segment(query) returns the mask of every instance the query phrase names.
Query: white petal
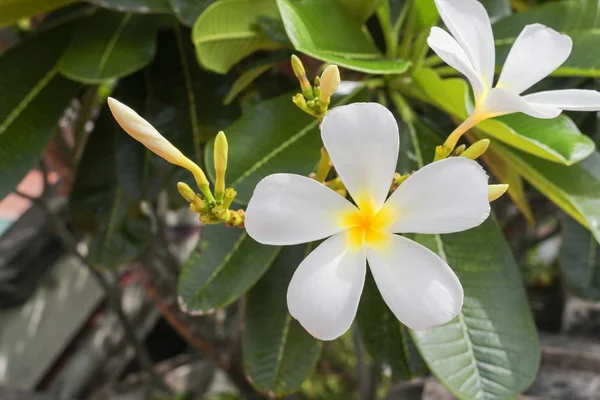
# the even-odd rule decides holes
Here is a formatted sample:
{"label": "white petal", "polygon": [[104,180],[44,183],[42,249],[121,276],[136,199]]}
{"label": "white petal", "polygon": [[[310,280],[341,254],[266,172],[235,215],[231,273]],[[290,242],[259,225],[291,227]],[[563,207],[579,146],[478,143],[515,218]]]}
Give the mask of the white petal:
{"label": "white petal", "polygon": [[481,109],[482,112],[488,114],[488,118],[517,112],[521,112],[536,118],[549,119],[557,117],[562,111],[554,106],[549,105],[533,103],[526,101],[525,98],[515,93],[499,88],[493,88],[487,96]]}
{"label": "white petal", "polygon": [[245,226],[249,235],[258,242],[271,245],[289,245],[309,242],[322,239],[342,231],[340,224],[341,213],[356,210],[353,205],[334,191],[310,178],[292,174],[273,174],[260,181],[256,187],[247,208],[245,218]]}
{"label": "white petal", "polygon": [[497,87],[519,94],[526,90],[550,74],[566,61],[572,50],[572,41],[570,37],[559,33],[552,29],[540,24],[534,24],[526,26],[517,38],[508,55],[498,82]]}
{"label": "white petal", "polygon": [[442,19],[454,37],[465,51],[475,70],[482,79],[485,87],[489,89],[493,82],[495,62],[495,49],[493,36],[490,19],[484,7],[477,0],[436,0],[435,2]]}
{"label": "white petal", "polygon": [[400,186],[390,197],[385,206],[391,210],[391,214],[398,216],[396,221],[392,223],[388,230],[395,233],[449,233],[463,231],[479,225],[489,216],[490,210],[488,195],[488,176],[480,165],[474,161],[460,157],[454,157],[430,164],[417,171],[404,182]]}
{"label": "white petal", "polygon": [[332,340],[344,334],[350,327],[355,317],[364,283],[366,268],[365,250],[354,251],[347,248],[347,238],[343,232],[328,239],[318,246],[300,265],[294,274],[290,283],[287,294],[287,301],[290,314],[313,336],[322,340]]}
{"label": "white petal", "polygon": [[600,92],[592,90],[568,89],[566,90],[557,90],[540,92],[524,96],[523,97],[527,102],[542,105],[547,105],[555,107],[562,110],[581,111],[596,111],[600,110]]}
{"label": "white petal", "polygon": [[437,255],[425,247],[409,239],[396,235],[390,234],[391,244],[384,249],[378,250],[367,248],[367,259],[376,283],[383,298],[396,317],[404,324],[414,330],[423,330],[447,323],[457,316],[463,305],[463,290],[459,280],[450,267]]}
{"label": "white petal", "polygon": [[399,148],[399,133],[397,123],[391,112],[382,105],[375,103],[355,103],[335,108],[328,112],[321,125],[322,136],[323,142],[332,160],[333,165],[349,192],[357,203],[364,201],[372,201],[377,210],[382,206],[387,196],[392,181],[396,166]]}
{"label": "white petal", "polygon": [[474,90],[475,98],[478,100],[483,98],[489,87],[485,87],[479,74],[476,72],[467,55],[458,42],[449,34],[438,27],[433,27],[428,38],[428,44],[439,57],[446,63],[466,76]]}

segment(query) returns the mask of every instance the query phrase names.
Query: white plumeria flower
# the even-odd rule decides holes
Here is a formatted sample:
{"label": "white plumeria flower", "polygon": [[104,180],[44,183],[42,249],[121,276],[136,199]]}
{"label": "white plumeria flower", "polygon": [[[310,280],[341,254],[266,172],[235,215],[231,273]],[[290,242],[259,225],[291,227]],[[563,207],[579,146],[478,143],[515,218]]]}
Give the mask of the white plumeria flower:
{"label": "white plumeria flower", "polygon": [[367,260],[383,298],[399,320],[412,329],[422,330],[449,322],[461,311],[464,292],[456,275],[440,257],[425,247],[395,233],[448,233],[462,231],[479,225],[489,216],[488,178],[483,169],[474,161],[459,156],[428,165],[413,174],[386,200],[394,174],[399,150],[399,131],[393,115],[384,107],[375,103],[357,103],[336,108],[328,113],[321,125],[322,140],[336,170],[357,206],[324,185],[308,177],[291,174],[277,174],[266,177],[257,186],[247,208],[245,224],[248,234],[258,242],[270,245],[292,245],[326,239],[300,264],[289,285],[287,299],[289,311],[309,333],[322,340],[333,340],[348,330],[356,314],[365,278]]}
{"label": "white plumeria flower", "polygon": [[537,118],[556,118],[563,110],[584,111],[600,111],[600,93],[592,90],[580,90],[574,89],[545,91],[522,96],[520,95],[554,71],[568,59],[572,49],[572,42],[571,38],[541,24],[527,25],[520,34],[511,48],[496,86],[492,88],[494,76],[495,58],[495,47],[490,19],[483,5],[476,0],[435,0],[440,16],[452,35],[437,27],[433,27],[428,40],[428,44],[442,60],[466,76],[473,89],[475,100],[475,109],[470,118],[471,126],[485,119],[516,112],[521,112]]}

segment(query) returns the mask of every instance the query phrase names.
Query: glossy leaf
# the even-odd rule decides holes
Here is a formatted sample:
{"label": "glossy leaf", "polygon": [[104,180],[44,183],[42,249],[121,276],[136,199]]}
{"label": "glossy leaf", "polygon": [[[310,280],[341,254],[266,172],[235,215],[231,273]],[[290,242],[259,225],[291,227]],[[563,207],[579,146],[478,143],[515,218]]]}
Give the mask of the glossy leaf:
{"label": "glossy leaf", "polygon": [[[536,329],[522,283],[519,269],[494,217],[490,217],[478,227],[459,233],[443,235],[414,235],[414,239],[437,253],[454,270],[461,282],[464,292],[464,303],[461,313],[450,323],[424,331],[411,333],[421,354],[436,377],[459,399],[490,398],[513,398],[527,388],[536,377],[540,359],[540,349]],[[413,135],[413,144],[425,155],[424,150],[431,145],[426,138]],[[428,158],[418,157],[418,164],[423,165],[431,160],[432,155],[428,154]]]}
{"label": "glossy leaf", "polygon": [[560,258],[562,273],[569,288],[577,295],[584,298],[596,300],[600,299],[600,245],[598,240],[593,236],[591,232],[572,218],[567,217],[563,225],[563,237]]}
{"label": "glossy leaf", "polygon": [[493,142],[492,148],[517,170],[524,178],[556,204],[580,223],[590,229],[598,241],[600,241],[600,153],[596,152],[584,160],[574,165],[568,167],[543,160],[511,148]]}
{"label": "glossy leaf", "polygon": [[193,26],[195,22],[201,13],[211,4],[215,2],[215,0],[168,0],[174,13],[179,19],[183,23],[188,26]]}
{"label": "glossy leaf", "polygon": [[87,0],[88,2],[104,8],[110,9],[121,12],[148,13],[170,13],[169,0]]}
{"label": "glossy leaf", "polygon": [[70,27],[64,26],[33,37],[14,46],[0,56],[0,170],[2,174],[0,181],[0,200],[10,193],[27,173],[31,169],[35,167],[46,145],[58,128],[58,121],[76,93],[79,85],[60,76],[54,66],[63,50],[71,31]]}
{"label": "glossy leaf", "polygon": [[[238,191],[237,203],[247,204],[258,182],[268,175],[280,172],[308,175],[314,168],[320,156],[321,140],[316,119],[304,113],[291,102],[292,94],[288,94],[263,102],[246,111],[242,117],[225,130],[229,144],[229,162],[227,172],[227,184]],[[208,175],[214,182],[213,163],[214,140],[206,147],[205,156]],[[335,105],[340,105],[365,99],[366,91],[361,89],[339,100]]]}
{"label": "glossy leaf", "polygon": [[428,29],[437,24],[440,19],[434,0],[422,0],[414,3],[414,11],[413,11],[415,26],[416,24],[417,29]]}
{"label": "glossy leaf", "polygon": [[70,196],[69,207],[71,222],[81,231],[91,234],[88,257],[91,263],[102,268],[117,268],[131,261],[140,255],[149,241],[151,232],[149,221],[141,212],[138,201],[130,197],[127,191],[118,183],[116,136],[125,134],[118,128],[106,105],[102,111],[91,134],[80,162],[76,179]]}
{"label": "glossy leaf", "polygon": [[408,380],[428,373],[428,369],[424,361],[418,352],[407,328],[399,322],[381,297],[371,273],[369,272],[366,277],[365,284],[361,298],[356,321],[360,330],[364,345],[371,357],[380,365],[391,370],[392,380]]}
{"label": "glossy leaf", "polygon": [[19,19],[45,13],[58,8],[75,2],[77,0],[27,0],[7,1],[0,1],[0,27],[16,23]]}
{"label": "glossy leaf", "polygon": [[231,87],[227,95],[223,101],[223,105],[228,105],[242,92],[249,86],[260,76],[278,64],[272,63],[260,65],[249,69],[242,73],[236,80]]}
{"label": "glossy leaf", "polygon": [[521,31],[527,24],[540,23],[567,34],[573,39],[573,50],[568,60],[552,74],[559,76],[590,76],[595,77],[600,76],[600,58],[596,50],[597,44],[600,39],[600,34],[597,29],[600,25],[595,17],[600,10],[597,2],[589,1],[568,0],[548,3],[534,7],[524,13],[517,13],[501,20],[494,24],[493,28],[497,46],[497,54],[496,63],[498,67],[502,66],[515,39]]}
{"label": "glossy leaf", "polygon": [[[594,151],[595,145],[590,138],[582,134],[570,118],[565,115],[550,120],[538,119],[521,114],[511,114],[482,122],[477,125],[477,129],[492,137],[519,149],[548,160],[567,165],[571,165],[585,158]],[[466,104],[468,92],[468,84],[462,79],[441,79],[434,71],[424,69],[415,72],[414,77],[416,83],[431,102],[461,121],[467,118]]]}
{"label": "glossy leaf", "polygon": [[281,47],[280,44],[270,39],[256,27],[257,22],[260,17],[266,17],[279,19],[279,13],[274,0],[221,0],[210,5],[197,19],[193,29],[192,38],[195,45],[198,59],[205,68],[218,73],[225,73],[241,60],[256,51],[261,50],[273,50]]}
{"label": "glossy leaf", "polygon": [[61,73],[71,79],[85,83],[100,83],[106,80],[119,78],[133,73],[149,64],[154,57],[156,50],[156,35],[159,24],[150,16],[135,15],[128,13],[120,13],[102,10],[87,18],[81,20],[75,29],[71,40],[65,52],[59,60],[58,67]]}
{"label": "glossy leaf", "polygon": [[308,252],[306,244],[284,248],[268,271],[247,295],[243,341],[244,364],[251,383],[258,390],[271,396],[281,396],[297,391],[303,381],[311,375],[319,356],[321,345],[319,341],[311,336],[288,312],[286,298],[287,288],[294,272]]}
{"label": "glossy leaf", "polygon": [[346,68],[369,73],[384,74],[402,73],[408,68],[409,62],[400,59],[392,60],[384,58],[368,35],[362,28],[361,23],[353,19],[345,12],[339,3],[332,1],[324,2],[316,0],[295,1],[291,0],[277,0],[285,28],[289,38],[297,50],[323,61],[337,64]]}
{"label": "glossy leaf", "polygon": [[227,306],[248,291],[261,277],[279,254],[280,247],[261,245],[248,236],[244,230],[236,228],[228,228],[221,224],[207,227],[203,229],[201,238],[191,256],[185,264],[179,279],[178,293],[181,307],[188,312],[200,314],[211,312],[215,309]]}
{"label": "glossy leaf", "polygon": [[234,121],[239,115],[239,108],[235,106],[224,107],[221,103],[231,83],[230,78],[208,72],[200,68],[194,56],[194,49],[189,39],[189,30],[177,25],[174,30],[159,33],[157,56],[148,68],[148,82],[150,97],[148,101],[148,119],[160,132],[189,157],[198,163],[202,163],[201,146]]}
{"label": "glossy leaf", "polygon": [[336,0],[342,7],[345,12],[350,16],[357,21],[361,23],[365,23],[368,18],[373,14],[382,0]]}

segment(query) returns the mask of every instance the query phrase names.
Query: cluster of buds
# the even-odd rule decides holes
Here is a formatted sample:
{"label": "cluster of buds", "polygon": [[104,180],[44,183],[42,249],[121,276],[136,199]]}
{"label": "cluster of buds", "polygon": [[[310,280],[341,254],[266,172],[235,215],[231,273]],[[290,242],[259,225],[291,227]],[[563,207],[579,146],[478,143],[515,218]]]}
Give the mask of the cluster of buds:
{"label": "cluster of buds", "polygon": [[295,75],[299,81],[302,93],[296,94],[292,99],[294,103],[302,110],[320,120],[322,120],[327,112],[331,100],[331,96],[337,91],[341,80],[339,70],[336,65],[330,65],[325,68],[321,76],[316,78],[312,86],[306,76],[306,72],[301,60],[293,54],[290,61]]}
{"label": "cluster of buds", "polygon": [[224,223],[229,226],[243,228],[245,217],[243,210],[234,211],[230,208],[237,194],[233,188],[226,188],[225,175],[227,166],[228,146],[225,134],[221,131],[216,137],[214,147],[214,161],[216,176],[214,195],[210,188],[210,185],[203,170],[174,146],[149,123],[133,110],[127,106],[112,98],[108,98],[108,104],[115,119],[128,134],[151,151],[170,163],[186,169],[191,172],[193,176],[200,193],[196,193],[188,184],[181,182],[177,183],[177,188],[184,199],[190,203],[190,209],[199,215],[199,220],[205,224],[213,224]]}

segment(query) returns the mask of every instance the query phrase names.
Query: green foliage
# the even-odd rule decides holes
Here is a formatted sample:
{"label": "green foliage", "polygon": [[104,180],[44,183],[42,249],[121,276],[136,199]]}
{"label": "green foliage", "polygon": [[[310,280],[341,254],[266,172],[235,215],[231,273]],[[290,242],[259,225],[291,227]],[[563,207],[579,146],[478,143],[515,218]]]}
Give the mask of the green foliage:
{"label": "green foliage", "polygon": [[562,273],[568,286],[581,297],[596,300],[600,298],[600,245],[598,240],[594,237],[590,231],[573,219],[566,217],[564,223],[564,234],[560,257]]}
{"label": "green foliage", "polygon": [[21,0],[17,1],[5,0],[0,2],[0,27],[2,27],[15,23],[20,19],[29,17],[44,13],[63,6],[73,3],[78,0]]}
{"label": "green foliage", "polygon": [[251,383],[259,390],[270,395],[280,396],[297,391],[305,379],[310,376],[316,364],[321,348],[320,342],[307,333],[297,321],[293,319],[287,310],[286,299],[287,287],[296,268],[307,254],[307,246],[300,245],[283,249],[267,273],[247,294],[244,339],[244,364]]}

